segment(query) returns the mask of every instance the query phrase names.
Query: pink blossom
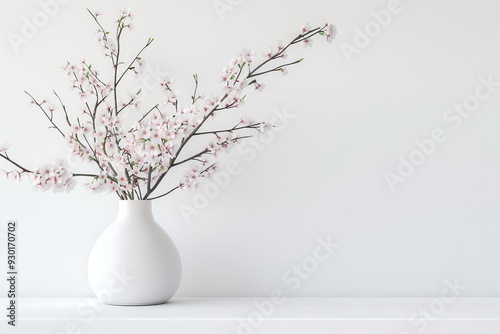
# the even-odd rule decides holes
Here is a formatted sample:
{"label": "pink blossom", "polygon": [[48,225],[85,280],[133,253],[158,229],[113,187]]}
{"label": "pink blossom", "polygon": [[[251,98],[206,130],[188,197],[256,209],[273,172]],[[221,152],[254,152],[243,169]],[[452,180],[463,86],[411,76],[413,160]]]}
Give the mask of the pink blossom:
{"label": "pink blossom", "polygon": [[4,177],[8,180],[16,183],[20,182],[21,178],[22,178],[22,174],[20,172],[16,171],[13,171],[9,172],[3,172],[6,174],[4,174],[5,176]]}
{"label": "pink blossom", "polygon": [[280,51],[284,50],[285,46],[285,44],[282,40],[278,40],[277,43],[278,52],[282,52]]}
{"label": "pink blossom", "polygon": [[117,46],[114,39],[112,38],[106,38],[108,39],[104,41],[104,46],[105,48],[110,50],[113,53],[117,53]]}
{"label": "pink blossom", "polygon": [[302,34],[304,34],[311,30],[311,28],[309,24],[309,23],[306,22],[306,23],[302,25],[301,30]]}
{"label": "pink blossom", "polygon": [[85,134],[89,134],[92,129],[91,125],[87,125],[89,124],[85,125],[82,128],[82,132]]}
{"label": "pink blossom", "polygon": [[[84,176],[84,187],[93,192],[117,191],[120,197],[131,198],[131,191],[147,189],[149,178],[154,183],[172,168],[185,162],[194,163],[184,173],[178,183],[181,189],[195,189],[218,170],[217,159],[222,153],[229,151],[256,131],[263,133],[272,129],[272,124],[256,121],[247,116],[234,115],[235,125],[222,124],[218,129],[212,122],[216,115],[222,115],[231,109],[240,107],[245,101],[246,90],[250,84],[255,91],[262,91],[266,86],[253,79],[259,75],[279,71],[284,75],[288,74],[287,66],[277,58],[286,59],[285,48],[294,46],[293,41],[309,37],[301,42],[306,47],[312,46],[312,35],[323,35],[329,43],[337,33],[336,26],[326,23],[321,30],[312,31],[308,24],[301,26],[301,34],[289,44],[280,41],[264,53],[264,60],[269,66],[253,65],[257,58],[251,49],[245,49],[230,60],[223,69],[219,79],[222,86],[219,90],[218,96],[201,94],[198,86],[188,104],[182,106],[179,92],[173,89],[173,80],[167,77],[160,80],[159,88],[166,102],[150,109],[150,105],[139,113],[129,112],[128,107],[139,110],[142,97],[137,91],[129,95],[122,95],[122,89],[118,91],[108,75],[103,78],[98,70],[85,60],[75,65],[68,63],[63,69],[69,77],[76,94],[81,97],[80,106],[68,108],[69,112],[76,110],[76,118],[71,115],[66,123],[62,112],[53,119],[62,130],[67,129],[66,141],[72,155],[84,161],[94,163],[94,170]],[[17,181],[28,175],[35,189],[45,191],[51,189],[55,192],[68,191],[74,188],[76,181],[66,162],[59,161],[54,164],[47,164],[31,172],[14,171],[6,173],[7,178]],[[118,61],[116,35],[112,29],[109,35],[100,27],[97,31],[99,42],[112,66]],[[128,59],[129,54],[125,42],[123,57],[119,58],[120,74],[131,61],[128,69],[137,76],[143,73],[147,63],[142,58]],[[124,28],[132,29],[133,16],[129,9],[122,9],[118,21],[117,32]],[[55,112],[57,107],[44,98],[40,103],[44,111]],[[113,99],[118,93],[124,97],[123,102]],[[190,138],[200,138],[189,142],[186,151],[182,150]],[[2,144],[0,153],[5,153],[9,147]],[[102,15],[94,10],[95,17]],[[119,87],[131,87],[127,83]],[[73,124],[68,129],[65,123]]]}
{"label": "pink blossom", "polygon": [[214,173],[218,170],[218,165],[219,164],[215,163],[208,168],[207,167],[205,174],[204,172],[204,177],[207,178],[208,178],[212,177]]}
{"label": "pink blossom", "polygon": [[178,97],[179,93],[178,91],[170,91],[170,89],[167,93],[167,104],[169,103],[173,103],[173,104],[177,102]]}
{"label": "pink blossom", "polygon": [[91,13],[96,17],[101,16],[102,14],[102,13],[98,11],[94,8],[91,10]]}
{"label": "pink blossom", "polygon": [[128,28],[129,30],[133,30],[133,28],[134,26],[132,22],[128,22],[127,24],[124,24],[124,27]]}
{"label": "pink blossom", "polygon": [[254,84],[254,90],[260,92],[262,92],[264,90],[265,86],[265,84],[260,84],[256,82]]}
{"label": "pink blossom", "polygon": [[268,48],[267,52],[263,54],[265,55],[264,56],[268,58],[272,58],[273,56],[273,52],[272,48]]}
{"label": "pink blossom", "polygon": [[11,144],[7,142],[6,142],[0,145],[0,153],[5,153],[11,146]]}
{"label": "pink blossom", "polygon": [[327,22],[325,25],[326,27],[325,36],[328,43],[331,43],[336,36],[337,34],[337,30],[336,26],[331,24]]}
{"label": "pink blossom", "polygon": [[123,8],[120,9],[120,10],[122,17],[127,17],[132,19],[133,17],[133,15],[130,8],[123,7]]}
{"label": "pink blossom", "polygon": [[246,116],[242,116],[240,122],[241,124],[246,125],[254,124],[256,122],[253,119],[245,115]]}
{"label": "pink blossom", "polygon": [[54,192],[60,192],[64,191],[68,192],[72,190],[76,184],[76,182],[72,177],[69,167],[65,161],[59,160],[53,165],[45,165],[39,168],[32,173],[30,173],[31,180],[35,190],[47,191],[52,188]]}
{"label": "pink blossom", "polygon": [[301,46],[302,45],[307,48],[308,47],[312,47],[313,40],[308,38],[309,39],[305,39],[301,42]]}
{"label": "pink blossom", "polygon": [[214,151],[217,149],[217,145],[214,141],[210,141],[206,148],[211,151],[213,152]]}
{"label": "pink blossom", "polygon": [[168,77],[164,77],[159,85],[163,88],[167,90],[169,89],[168,87],[173,84],[175,80]]}
{"label": "pink blossom", "polygon": [[250,64],[254,61],[255,58],[254,51],[249,49],[244,49],[242,53],[243,60],[247,63]]}
{"label": "pink blossom", "polygon": [[264,122],[259,126],[258,131],[261,133],[265,133],[272,129],[272,125],[268,123]]}
{"label": "pink blossom", "polygon": [[223,73],[220,78],[221,84],[223,85],[227,85],[227,84],[230,79],[230,74],[228,73]]}

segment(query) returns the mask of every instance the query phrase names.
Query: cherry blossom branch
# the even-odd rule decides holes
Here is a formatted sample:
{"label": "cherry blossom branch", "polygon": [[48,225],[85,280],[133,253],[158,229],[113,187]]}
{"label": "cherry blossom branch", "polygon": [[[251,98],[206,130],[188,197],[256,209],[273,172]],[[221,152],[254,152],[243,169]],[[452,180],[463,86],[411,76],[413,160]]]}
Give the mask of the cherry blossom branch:
{"label": "cherry blossom branch", "polygon": [[[176,114],[178,111],[178,99],[176,98],[175,97],[174,102],[171,103],[175,106]],[[163,85],[165,85],[165,87],[169,92],[173,92],[172,91],[168,83],[164,82]]]}
{"label": "cherry blossom branch", "polygon": [[88,70],[96,79],[97,80],[104,86],[108,85],[102,81],[99,77],[97,73],[98,72],[93,71],[91,67],[92,67],[92,65],[88,65],[88,64],[84,62],[84,64]]}
{"label": "cherry blossom branch", "polygon": [[37,105],[39,107],[50,122],[52,124],[52,128],[56,129],[63,137],[64,139],[65,137],[65,136],[63,132],[60,129],[53,121],[52,117],[50,117],[40,103],[30,94],[26,91],[24,92],[31,98],[33,103]]}
{"label": "cherry blossom branch", "polygon": [[204,170],[201,171],[200,174],[204,174],[206,173],[217,164],[214,163],[212,164],[204,169]]}
{"label": "cherry blossom branch", "polygon": [[135,178],[135,182],[136,188],[138,191],[138,195],[137,193],[138,199],[142,199],[142,193],[141,188],[138,182],[137,178]]}
{"label": "cherry blossom branch", "polygon": [[[171,158],[170,161],[169,165],[172,166],[175,162],[180,153],[185,146],[187,142],[191,139],[194,134],[200,128],[219,106],[219,104],[215,105],[211,110],[187,137],[182,140],[182,141],[175,157]],[[144,199],[148,199],[149,195],[157,188],[162,181],[166,175],[168,171],[168,168],[167,171],[161,174],[157,181],[155,183],[153,187],[145,194]],[[228,96],[227,92],[219,101],[219,103],[222,103]]]}
{"label": "cherry blossom branch", "polygon": [[[82,147],[79,149],[84,148],[82,149],[87,149],[87,148],[83,143],[82,143],[78,136],[79,135],[74,135],[76,136],[71,137],[72,139],[77,141],[77,143]],[[88,148],[89,149],[90,149],[92,148]]]}
{"label": "cherry blossom branch", "polygon": [[235,144],[240,140],[254,137],[251,135],[246,135],[248,136],[243,136],[234,138],[232,139],[226,140],[218,144],[219,147],[224,147],[231,142],[233,142]]}
{"label": "cherry blossom branch", "polygon": [[96,100],[94,105],[93,112],[91,116],[92,122],[92,127],[94,131],[96,130],[96,126],[95,122],[97,115],[97,111],[100,103],[99,98],[97,86],[93,85],[95,94],[96,96]]}
{"label": "cherry blossom branch", "polygon": [[157,109],[159,112],[159,107],[158,109],[159,104],[157,104],[151,108],[148,112],[144,114],[142,118],[137,122],[140,123],[155,109]]}
{"label": "cherry blossom branch", "polygon": [[75,177],[87,177],[98,178],[98,175],[93,174],[89,174],[75,173],[77,174],[72,174],[74,178]]}
{"label": "cherry blossom branch", "polygon": [[[291,66],[292,65],[297,64],[303,61],[305,59],[303,58],[296,60],[296,61],[281,65],[269,70],[264,71],[259,73],[255,73],[251,75],[247,76],[247,79],[255,77],[272,72],[279,71],[280,71],[285,67]],[[248,84],[250,84],[256,82],[255,80]]]}
{"label": "cherry blossom branch", "polygon": [[[57,92],[53,91],[63,110],[66,122],[69,127],[68,137],[71,153],[97,165],[98,173],[72,173],[66,162],[60,161],[53,165],[47,164],[34,171],[32,182],[37,189],[71,190],[76,182],[73,177],[93,178],[87,185],[92,191],[113,190],[120,199],[131,199],[152,200],[166,196],[177,189],[195,188],[198,184],[197,179],[210,177],[217,169],[216,162],[211,164],[208,155],[217,156],[219,152],[228,151],[241,140],[253,137],[249,130],[266,131],[271,127],[266,122],[254,122],[243,118],[234,127],[211,130],[203,128],[220,111],[238,108],[245,100],[244,90],[253,85],[254,90],[261,91],[264,87],[259,77],[272,72],[282,71],[284,75],[288,66],[300,63],[302,59],[290,62],[273,61],[286,58],[286,51],[293,45],[301,43],[305,46],[312,46],[310,39],[317,34],[324,35],[330,43],[336,32],[335,26],[328,24],[311,30],[307,24],[302,27],[302,32],[288,43],[279,42],[276,54],[270,48],[264,60],[256,65],[253,51],[245,50],[230,61],[224,69],[221,77],[223,92],[218,98],[200,96],[198,74],[193,75],[195,83],[190,106],[181,110],[177,91],[173,91],[171,85],[173,81],[167,78],[162,80],[161,85],[167,96],[167,105],[172,104],[175,108],[175,114],[165,113],[158,103],[138,117],[131,129],[122,129],[124,118],[122,112],[138,105],[137,92],[124,102],[120,99],[118,90],[130,71],[140,75],[145,63],[141,56],[154,40],[149,38],[127,65],[123,60],[122,39],[124,30],[132,26],[132,14],[124,9],[117,21],[114,34],[110,36],[98,20],[99,13],[88,10],[98,27],[98,39],[110,61],[112,79],[106,84],[95,68],[84,60],[77,67],[68,63],[64,68],[71,79],[76,92],[82,99],[83,117],[70,118],[67,107]],[[189,163],[194,163],[177,186],[158,196],[153,195],[171,168]],[[193,136],[211,135],[217,137],[204,149],[192,155],[184,153]],[[54,128],[66,139],[65,133],[56,123],[54,116],[55,106],[47,101],[40,102],[27,93],[49,120]],[[23,173],[32,172],[11,160],[7,153],[8,145],[2,145],[0,149],[0,157],[12,163],[19,169],[8,176],[14,179],[22,177]],[[106,107],[100,106],[107,100]],[[206,101],[198,103],[202,98]]]}
{"label": "cherry blossom branch", "polygon": [[[168,195],[177,189],[179,189],[179,186],[177,186],[173,188],[167,192],[161,195],[155,197],[149,198],[149,200],[153,200],[161,198]],[[143,198],[146,199],[148,198]]]}
{"label": "cherry blossom branch", "polygon": [[204,150],[198,153],[193,155],[190,157],[183,160],[182,161],[171,164],[171,167],[174,167],[180,165],[184,163],[195,159],[200,157],[204,154],[210,152],[210,150],[206,149],[204,149]]}
{"label": "cherry blossom branch", "polygon": [[[78,84],[78,86],[74,86],[79,89],[83,97],[85,91],[84,90],[81,84]],[[92,116],[92,112],[90,107],[88,103],[86,102],[85,101],[85,105],[90,115]],[[78,82],[78,78],[75,72],[73,72],[73,76],[74,76],[76,82]]]}
{"label": "cherry blossom branch", "polygon": [[92,152],[93,153],[96,160],[96,161],[98,160],[95,148],[91,145],[87,138],[85,134],[83,134],[83,137],[85,141],[89,147],[88,147]]}
{"label": "cherry blossom branch", "polygon": [[[280,57],[291,45],[296,44],[299,39],[307,35],[307,36],[311,37],[318,33],[324,28],[319,27],[311,30],[307,33],[298,35],[296,38],[273,56],[270,58],[264,61],[253,70],[249,72],[249,73],[245,79],[246,79],[256,74],[256,70],[257,71],[271,61],[276,59]],[[208,118],[217,110],[223,110],[227,108],[218,108],[220,104],[228,97],[227,92],[219,101],[219,103],[209,112],[192,132],[188,137],[184,138],[177,152],[177,155],[171,161],[170,166],[174,164],[176,159],[186,144],[196,133],[203,125]],[[290,65],[295,64],[301,62],[301,60],[288,64]],[[241,65],[239,73],[238,78],[242,70],[243,65]],[[237,82],[234,80],[233,85]]]}
{"label": "cherry blossom branch", "polygon": [[71,128],[71,124],[68,113],[67,112],[66,107],[63,103],[61,98],[59,96],[55,90],[53,92],[54,94],[57,98],[58,99],[65,114],[66,121],[69,127],[70,126]]}
{"label": "cherry blossom branch", "polygon": [[133,65],[136,60],[141,60],[140,56],[145,49],[149,46],[151,45],[154,40],[154,38],[148,38],[148,40],[146,44],[137,54],[126,69],[121,75],[117,81],[116,84],[119,84],[120,82],[128,71],[131,70],[131,66]]}
{"label": "cherry blossom branch", "polygon": [[[212,109],[205,116],[202,120],[195,128],[187,137],[183,139],[177,152],[175,157],[171,158],[169,166],[173,166],[177,158],[187,143],[203,125],[213,114],[217,110],[222,110],[227,108],[219,108],[220,104],[226,100],[229,95],[227,92]],[[270,61],[280,56],[288,47],[292,45],[293,40],[284,48],[271,58],[264,61],[255,69],[251,72],[247,76],[254,74],[257,70],[261,68]],[[148,199],[149,196],[159,185],[162,182],[168,171],[168,168],[166,172],[162,173],[154,185],[145,195],[144,199]],[[294,39],[294,41],[303,36],[302,34]],[[240,66],[240,73],[241,71],[243,66]],[[234,81],[233,85],[236,83]]]}
{"label": "cherry blossom branch", "polygon": [[134,101],[133,97],[128,103],[124,104],[123,105],[117,112],[116,114],[118,115],[122,111],[132,104]]}
{"label": "cherry blossom branch", "polygon": [[97,18],[97,16],[91,11],[87,8],[87,10],[93,18],[100,28],[100,30],[103,34],[103,39],[106,40],[107,40],[106,31],[101,24]]}
{"label": "cherry blossom branch", "polygon": [[221,130],[208,131],[202,132],[198,132],[193,135],[203,135],[212,134],[217,135],[217,133],[230,132],[231,132],[244,129],[256,129],[263,124],[262,123],[261,121],[260,123],[256,123],[248,125],[237,127],[237,124],[235,127],[227,129]]}
{"label": "cherry blossom branch", "polygon": [[118,22],[117,27],[116,37],[117,41],[117,51],[115,55],[115,59],[113,60],[114,70],[113,92],[115,108],[115,114],[118,115],[118,107],[117,92],[118,80],[117,82],[118,74],[118,70],[121,44],[120,41],[121,34],[123,30],[121,23],[123,19],[123,15]]}
{"label": "cherry blossom branch", "polygon": [[193,105],[198,99],[197,95],[198,83],[198,76],[197,74],[193,74],[193,77],[195,81],[195,86],[193,95],[191,96],[192,102]]}
{"label": "cherry blossom branch", "polygon": [[33,173],[32,171],[22,166],[11,159],[9,158],[7,153],[4,154],[0,153],[0,157],[1,157],[9,162],[18,168],[23,172],[29,173]]}
{"label": "cherry blossom branch", "polygon": [[[287,49],[292,45],[297,44],[303,37],[312,37],[326,27],[326,24],[324,27],[320,27],[310,30],[306,33],[300,34],[289,43],[270,58],[264,61],[254,69],[249,71],[248,75],[246,76],[245,80],[257,75],[257,71],[271,61],[277,59],[282,56]],[[205,116],[202,120],[187,137],[183,139],[176,153],[175,157],[171,158],[170,161],[169,168],[174,166],[176,160],[185,146],[203,125],[210,116],[212,116],[215,111],[228,109],[230,105],[219,109],[220,104],[224,102],[230,94],[226,93],[219,101],[217,105],[212,108]],[[169,169],[167,171],[161,174],[153,186],[145,193],[144,199],[148,199],[151,193],[155,191],[155,190],[163,180]],[[239,78],[244,65],[241,65],[237,78]],[[297,61],[286,65],[288,66],[301,62]],[[237,81],[235,79],[232,84],[235,85]],[[169,90],[171,89],[167,86]]]}
{"label": "cherry blossom branch", "polygon": [[202,120],[187,137],[182,140],[176,155],[170,159],[169,168],[165,172],[160,175],[158,179],[153,186],[147,192],[143,198],[147,200],[151,193],[155,191],[155,190],[160,184],[164,178],[167,174],[168,170],[174,165],[180,153],[187,143],[203,125],[213,114],[215,111],[220,110],[227,109],[225,108],[218,109],[219,105],[226,100],[229,95],[227,92],[212,109],[206,114]]}
{"label": "cherry blossom branch", "polygon": [[318,27],[307,32],[303,34],[300,34],[280,50],[274,55],[262,63],[249,73],[250,77],[261,68],[270,62],[281,57],[289,47],[300,42],[302,37],[307,36],[309,38],[317,34],[321,31],[326,27],[326,25],[322,27]]}
{"label": "cherry blossom branch", "polygon": [[239,67],[239,71],[235,79],[234,78],[234,83],[238,82],[238,80],[243,71],[243,70],[245,63],[244,63],[240,66]]}
{"label": "cherry blossom branch", "polygon": [[326,26],[326,25],[322,27],[318,27],[307,32],[299,36],[292,44],[296,44],[301,42],[312,37],[317,34],[320,34]]}
{"label": "cherry blossom branch", "polygon": [[151,189],[152,170],[152,166],[150,164],[148,170],[147,187],[147,193],[149,193]]}
{"label": "cherry blossom branch", "polygon": [[[18,168],[23,172],[28,173],[34,173],[34,172],[22,166],[14,161],[8,157],[8,154],[1,154],[0,152],[0,157],[1,157]],[[98,176],[94,174],[76,173],[71,175],[74,177],[90,177],[94,178],[98,177]]]}

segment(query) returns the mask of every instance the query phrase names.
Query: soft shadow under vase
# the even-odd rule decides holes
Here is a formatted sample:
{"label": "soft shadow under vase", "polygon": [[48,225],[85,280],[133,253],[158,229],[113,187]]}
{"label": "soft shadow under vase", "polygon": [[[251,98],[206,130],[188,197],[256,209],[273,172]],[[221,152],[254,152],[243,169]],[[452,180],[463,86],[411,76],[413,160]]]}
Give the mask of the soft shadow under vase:
{"label": "soft shadow under vase", "polygon": [[160,304],[169,300],[175,293],[180,283],[182,269],[180,256],[175,245],[168,235],[155,221],[152,214],[151,201],[139,200],[121,200],[119,204],[117,219],[102,233],[91,251],[88,264],[88,276],[90,285],[99,300],[104,303],[115,305],[147,305]]}

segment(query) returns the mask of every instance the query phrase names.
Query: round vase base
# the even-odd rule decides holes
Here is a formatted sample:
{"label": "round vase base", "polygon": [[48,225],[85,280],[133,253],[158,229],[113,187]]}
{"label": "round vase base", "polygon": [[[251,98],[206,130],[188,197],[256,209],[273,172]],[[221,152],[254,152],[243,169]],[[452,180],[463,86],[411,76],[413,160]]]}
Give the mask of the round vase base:
{"label": "round vase base", "polygon": [[131,306],[129,307],[138,306],[148,306],[161,305],[167,303],[167,301],[145,302],[147,303],[120,303],[108,302],[97,300],[100,302],[107,305],[114,306]]}

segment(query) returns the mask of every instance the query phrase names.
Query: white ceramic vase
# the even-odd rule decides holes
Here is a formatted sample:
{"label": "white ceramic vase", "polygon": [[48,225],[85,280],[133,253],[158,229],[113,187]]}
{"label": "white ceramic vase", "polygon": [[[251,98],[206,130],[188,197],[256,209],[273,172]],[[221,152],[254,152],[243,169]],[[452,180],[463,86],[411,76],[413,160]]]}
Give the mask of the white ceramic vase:
{"label": "white ceramic vase", "polygon": [[163,229],[154,220],[152,213],[151,201],[143,200],[121,200],[119,204],[117,219],[102,233],[91,251],[88,264],[88,275],[90,286],[100,301],[107,304],[118,305],[149,305],[165,303],[173,296],[179,285],[182,271],[180,256],[174,243]]}

